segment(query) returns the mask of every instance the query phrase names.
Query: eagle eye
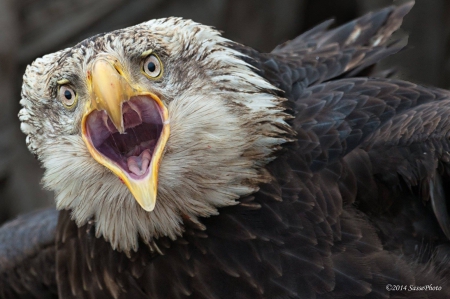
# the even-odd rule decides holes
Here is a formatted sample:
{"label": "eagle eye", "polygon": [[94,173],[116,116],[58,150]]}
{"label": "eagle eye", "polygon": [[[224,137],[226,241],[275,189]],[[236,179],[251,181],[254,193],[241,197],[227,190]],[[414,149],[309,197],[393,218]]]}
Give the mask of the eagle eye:
{"label": "eagle eye", "polygon": [[162,64],[160,60],[155,54],[151,54],[144,60],[143,67],[143,71],[146,76],[152,79],[156,79],[160,77],[162,73]]}
{"label": "eagle eye", "polygon": [[67,109],[72,109],[76,106],[77,100],[77,95],[73,89],[66,85],[62,85],[59,89],[59,93],[58,96],[60,100]]}

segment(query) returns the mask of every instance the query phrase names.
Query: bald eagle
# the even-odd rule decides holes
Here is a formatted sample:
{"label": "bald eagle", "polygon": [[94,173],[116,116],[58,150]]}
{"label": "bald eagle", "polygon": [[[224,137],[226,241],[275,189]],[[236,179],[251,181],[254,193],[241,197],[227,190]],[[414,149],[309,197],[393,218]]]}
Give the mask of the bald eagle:
{"label": "bald eagle", "polygon": [[45,167],[44,186],[55,191],[56,210],[46,210],[19,217],[0,228],[0,294],[1,298],[253,298],[448,298],[450,293],[448,277],[450,225],[446,200],[450,178],[450,92],[386,78],[390,71],[375,73],[373,66],[381,59],[402,49],[402,40],[390,38],[412,6],[412,2],[398,7],[388,7],[331,30],[328,21],[265,54],[222,37],[216,29],[179,18],[160,19],[89,38],[74,46],[37,59],[25,71],[19,117],[28,147]]}

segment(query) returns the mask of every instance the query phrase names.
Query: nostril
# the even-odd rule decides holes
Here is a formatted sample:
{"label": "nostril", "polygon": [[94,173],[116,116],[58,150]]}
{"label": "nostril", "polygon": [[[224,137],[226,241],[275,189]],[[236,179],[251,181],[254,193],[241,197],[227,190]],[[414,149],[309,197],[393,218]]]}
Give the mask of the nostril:
{"label": "nostril", "polygon": [[115,70],[116,70],[119,75],[122,75],[122,71],[121,70],[117,65],[117,63],[114,63],[113,65]]}

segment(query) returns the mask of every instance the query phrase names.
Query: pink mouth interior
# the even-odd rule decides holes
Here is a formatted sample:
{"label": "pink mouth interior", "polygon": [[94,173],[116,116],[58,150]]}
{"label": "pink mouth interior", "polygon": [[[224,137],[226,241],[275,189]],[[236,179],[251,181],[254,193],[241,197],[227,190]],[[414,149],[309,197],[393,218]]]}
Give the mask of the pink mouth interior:
{"label": "pink mouth interior", "polygon": [[86,121],[86,129],[88,136],[91,140],[93,146],[102,154],[114,162],[134,179],[138,179],[147,175],[154,151],[162,132],[163,122],[160,109],[158,105],[154,100],[147,96],[132,97],[128,102],[123,103],[122,110],[125,132],[120,134],[105,111],[93,111],[88,117]]}

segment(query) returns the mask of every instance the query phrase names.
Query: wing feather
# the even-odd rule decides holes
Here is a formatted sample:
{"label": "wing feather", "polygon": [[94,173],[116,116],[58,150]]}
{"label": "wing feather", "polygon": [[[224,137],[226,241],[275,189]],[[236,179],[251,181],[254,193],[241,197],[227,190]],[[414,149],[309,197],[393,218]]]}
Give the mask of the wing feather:
{"label": "wing feather", "polygon": [[35,212],[21,216],[3,225],[0,229],[0,298],[56,298],[57,292],[55,273],[55,234],[58,212],[53,209],[48,209]]}

